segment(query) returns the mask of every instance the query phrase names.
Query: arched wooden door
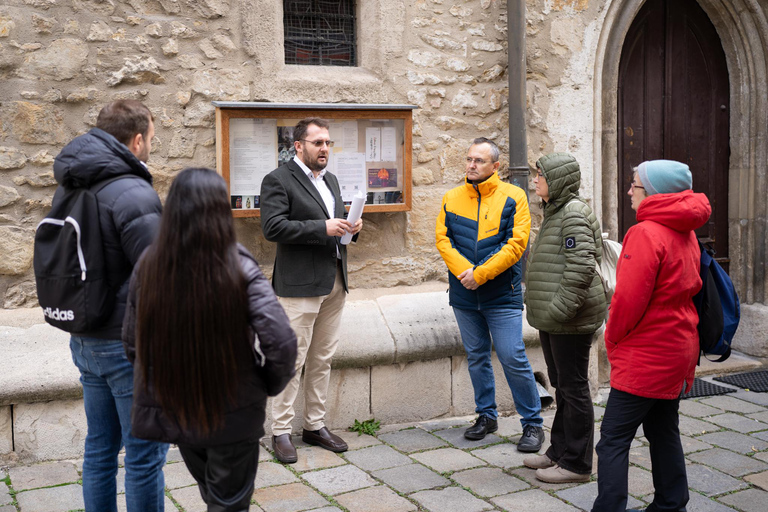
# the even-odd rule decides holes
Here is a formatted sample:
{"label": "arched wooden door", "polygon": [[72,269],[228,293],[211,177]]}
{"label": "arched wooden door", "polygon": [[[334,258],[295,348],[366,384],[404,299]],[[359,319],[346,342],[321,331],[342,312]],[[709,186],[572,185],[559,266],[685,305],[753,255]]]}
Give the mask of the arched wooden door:
{"label": "arched wooden door", "polygon": [[648,0],[642,7],[629,30],[623,46],[619,71],[618,89],[619,221],[621,237],[636,221],[627,192],[633,168],[645,160],[665,158],[687,163],[692,171],[694,191],[707,194],[712,205],[713,213],[707,225],[696,232],[700,239],[713,239],[718,260],[727,264],[728,250],[729,85],[726,60],[717,32],[706,14],[695,0]]}

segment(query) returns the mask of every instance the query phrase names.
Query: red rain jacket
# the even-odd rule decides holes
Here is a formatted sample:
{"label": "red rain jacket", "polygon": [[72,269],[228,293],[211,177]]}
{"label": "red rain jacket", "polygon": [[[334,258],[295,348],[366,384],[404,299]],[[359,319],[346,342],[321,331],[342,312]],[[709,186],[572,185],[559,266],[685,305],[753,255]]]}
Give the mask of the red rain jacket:
{"label": "red rain jacket", "polygon": [[706,223],[711,213],[709,201],[704,194],[686,191],[680,193],[652,195],[643,200],[637,212],[638,224],[630,228],[625,236],[617,270],[617,282],[605,334],[607,353],[611,366],[611,387],[646,398],[674,399],[692,386],[699,349],[697,328],[698,316],[691,298],[701,289],[700,270],[700,251],[694,231]]}

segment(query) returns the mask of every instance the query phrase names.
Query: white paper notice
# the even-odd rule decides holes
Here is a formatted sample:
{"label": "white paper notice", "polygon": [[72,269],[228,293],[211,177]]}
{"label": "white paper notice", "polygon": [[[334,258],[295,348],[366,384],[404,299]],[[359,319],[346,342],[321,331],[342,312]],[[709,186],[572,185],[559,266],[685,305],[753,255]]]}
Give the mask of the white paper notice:
{"label": "white paper notice", "polygon": [[[347,219],[353,226],[361,216],[364,208],[365,200],[365,195],[363,191],[360,191],[353,197]],[[353,234],[347,231],[340,239],[340,243],[346,245],[352,240]]]}
{"label": "white paper notice", "polygon": [[366,127],[366,137],[365,160],[368,161],[382,161],[381,154],[381,129],[377,127]]}
{"label": "white paper notice", "polygon": [[396,161],[397,146],[396,145],[396,131],[394,127],[383,127],[381,130],[381,145],[382,151],[381,161],[391,162]]}
{"label": "white paper notice", "polygon": [[358,192],[366,193],[366,173],[365,154],[361,153],[350,153],[342,152],[334,155],[334,173],[338,179],[343,201],[352,201],[355,196]]}
{"label": "white paper notice", "polygon": [[259,119],[230,119],[230,195],[259,195],[263,178],[274,169],[277,161],[277,120]]}

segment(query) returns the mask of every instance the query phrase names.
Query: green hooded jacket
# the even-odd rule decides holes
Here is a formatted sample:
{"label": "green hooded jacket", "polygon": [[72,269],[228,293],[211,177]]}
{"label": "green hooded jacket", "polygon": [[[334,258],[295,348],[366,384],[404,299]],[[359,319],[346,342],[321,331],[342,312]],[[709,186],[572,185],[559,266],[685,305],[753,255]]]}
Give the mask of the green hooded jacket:
{"label": "green hooded jacket", "polygon": [[597,332],[604,320],[606,312],[606,301],[602,282],[596,270],[596,262],[602,262],[602,246],[601,227],[592,210],[578,194],[580,183],[580,170],[578,162],[568,153],[554,153],[538,159],[537,164],[546,180],[549,190],[549,201],[544,203],[544,218],[527,262],[525,303],[528,324],[535,328],[553,334],[585,334]]}

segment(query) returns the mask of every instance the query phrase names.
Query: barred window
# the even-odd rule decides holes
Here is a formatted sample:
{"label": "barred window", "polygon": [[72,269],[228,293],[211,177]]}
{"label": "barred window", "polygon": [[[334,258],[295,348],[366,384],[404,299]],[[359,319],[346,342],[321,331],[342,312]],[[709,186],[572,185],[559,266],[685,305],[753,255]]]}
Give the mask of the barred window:
{"label": "barred window", "polygon": [[355,0],[284,0],[284,43],[286,64],[313,65],[356,66]]}

